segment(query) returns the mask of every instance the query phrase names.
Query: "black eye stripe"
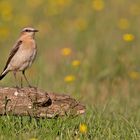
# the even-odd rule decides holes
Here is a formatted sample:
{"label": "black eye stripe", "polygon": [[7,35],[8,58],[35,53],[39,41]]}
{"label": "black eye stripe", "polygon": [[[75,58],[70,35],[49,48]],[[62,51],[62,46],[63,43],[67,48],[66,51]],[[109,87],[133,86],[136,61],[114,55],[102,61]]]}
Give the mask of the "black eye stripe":
{"label": "black eye stripe", "polygon": [[25,31],[27,32],[31,32],[31,30],[26,29]]}

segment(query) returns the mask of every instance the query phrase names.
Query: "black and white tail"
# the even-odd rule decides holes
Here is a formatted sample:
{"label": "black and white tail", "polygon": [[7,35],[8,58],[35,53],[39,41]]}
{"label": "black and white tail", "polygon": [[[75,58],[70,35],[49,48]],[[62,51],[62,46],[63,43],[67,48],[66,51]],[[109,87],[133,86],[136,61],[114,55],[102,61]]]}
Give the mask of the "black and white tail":
{"label": "black and white tail", "polygon": [[8,72],[8,70],[7,72],[6,70],[2,72],[0,76],[0,80],[1,80],[5,77]]}

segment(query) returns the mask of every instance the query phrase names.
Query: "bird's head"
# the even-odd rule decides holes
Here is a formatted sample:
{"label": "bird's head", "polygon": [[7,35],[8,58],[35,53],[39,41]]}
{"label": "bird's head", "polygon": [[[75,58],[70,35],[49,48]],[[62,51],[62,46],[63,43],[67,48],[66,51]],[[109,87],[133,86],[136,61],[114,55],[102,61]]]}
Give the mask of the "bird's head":
{"label": "bird's head", "polygon": [[26,35],[29,36],[34,37],[36,31],[37,33],[38,31],[38,30],[31,27],[25,27],[27,28],[23,28],[21,32],[22,35]]}

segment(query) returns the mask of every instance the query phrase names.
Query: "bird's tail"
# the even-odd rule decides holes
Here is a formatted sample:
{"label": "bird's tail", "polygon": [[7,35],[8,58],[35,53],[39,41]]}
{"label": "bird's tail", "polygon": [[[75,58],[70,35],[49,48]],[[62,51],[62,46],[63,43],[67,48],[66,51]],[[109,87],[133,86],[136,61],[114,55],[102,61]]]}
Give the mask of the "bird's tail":
{"label": "bird's tail", "polygon": [[5,77],[8,72],[9,71],[3,71],[0,76],[0,80],[1,80]]}

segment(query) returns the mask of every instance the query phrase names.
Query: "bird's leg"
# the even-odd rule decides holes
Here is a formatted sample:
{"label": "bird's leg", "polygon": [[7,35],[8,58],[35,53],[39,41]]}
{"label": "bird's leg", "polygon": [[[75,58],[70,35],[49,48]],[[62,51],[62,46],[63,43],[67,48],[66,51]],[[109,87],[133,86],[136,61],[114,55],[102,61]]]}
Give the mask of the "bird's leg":
{"label": "bird's leg", "polygon": [[21,89],[23,86],[23,80],[21,75]]}
{"label": "bird's leg", "polygon": [[25,76],[25,71],[22,71],[22,73],[29,87],[32,87],[27,79],[26,74]]}
{"label": "bird's leg", "polygon": [[16,88],[19,89],[17,82],[16,71],[13,71],[14,77],[15,78]]}

